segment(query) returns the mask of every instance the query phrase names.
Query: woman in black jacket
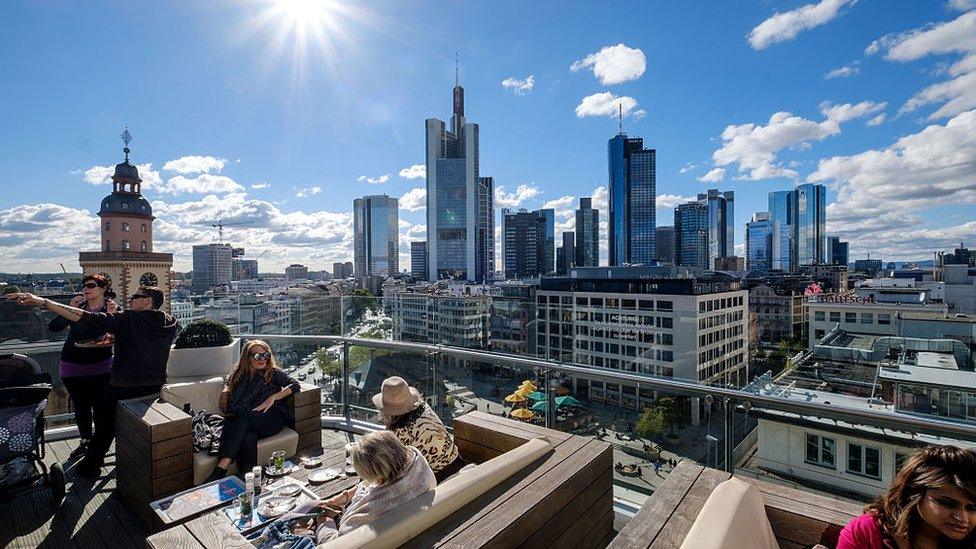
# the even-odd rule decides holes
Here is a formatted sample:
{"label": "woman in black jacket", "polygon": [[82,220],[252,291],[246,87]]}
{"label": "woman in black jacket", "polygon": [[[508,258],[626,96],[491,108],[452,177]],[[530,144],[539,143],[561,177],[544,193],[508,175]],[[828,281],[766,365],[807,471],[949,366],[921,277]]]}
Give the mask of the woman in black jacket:
{"label": "woman in black jacket", "polygon": [[[49,330],[56,333],[70,327],[62,349],[59,366],[59,372],[75,412],[75,419],[79,433],[80,444],[70,455],[75,456],[84,454],[93,435],[92,421],[94,405],[109,383],[113,359],[113,346],[106,340],[93,345],[93,341],[102,339],[106,333],[70,321],[62,316],[54,316],[49,325]],[[120,307],[110,299],[116,297],[107,279],[100,275],[87,275],[82,280],[82,294],[72,298],[70,305],[91,312],[116,312]]]}
{"label": "woman in black jacket", "polygon": [[223,426],[220,445],[219,461],[208,481],[224,478],[232,461],[237,463],[238,476],[242,476],[257,464],[257,440],[278,434],[293,418],[291,411],[284,401],[286,397],[301,390],[299,383],[277,367],[268,344],[259,340],[250,340],[244,344],[240,361],[224,388],[221,397],[221,408],[227,415]]}

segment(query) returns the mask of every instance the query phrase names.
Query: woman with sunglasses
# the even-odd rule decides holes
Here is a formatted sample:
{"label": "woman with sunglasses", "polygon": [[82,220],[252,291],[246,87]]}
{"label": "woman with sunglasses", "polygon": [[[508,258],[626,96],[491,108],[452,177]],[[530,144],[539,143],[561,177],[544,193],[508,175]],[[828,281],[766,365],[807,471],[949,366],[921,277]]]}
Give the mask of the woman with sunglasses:
{"label": "woman with sunglasses", "polygon": [[[49,330],[56,333],[70,327],[62,349],[59,364],[59,372],[75,412],[75,419],[79,433],[80,445],[71,453],[72,457],[83,455],[93,435],[93,411],[96,402],[109,384],[113,359],[113,347],[105,338],[106,332],[89,326],[71,322],[63,316],[55,316],[49,324]],[[115,312],[119,310],[119,306],[112,300],[115,296],[107,279],[100,275],[87,275],[82,280],[82,294],[72,298],[70,305],[92,313]],[[107,344],[97,345],[85,345],[86,341],[104,340]]]}
{"label": "woman with sunglasses", "polygon": [[847,524],[840,534],[837,549],[925,549],[976,548],[976,451],[947,445],[932,445],[919,450],[904,463],[887,491],[866,507],[864,513]]}
{"label": "woman with sunglasses", "polygon": [[241,477],[257,464],[257,440],[278,434],[293,419],[291,409],[285,405],[284,399],[300,390],[299,383],[277,367],[268,344],[260,340],[250,340],[245,343],[239,363],[222,391],[220,407],[227,414],[222,431],[218,464],[207,482],[225,477],[232,462],[236,462],[237,470]]}

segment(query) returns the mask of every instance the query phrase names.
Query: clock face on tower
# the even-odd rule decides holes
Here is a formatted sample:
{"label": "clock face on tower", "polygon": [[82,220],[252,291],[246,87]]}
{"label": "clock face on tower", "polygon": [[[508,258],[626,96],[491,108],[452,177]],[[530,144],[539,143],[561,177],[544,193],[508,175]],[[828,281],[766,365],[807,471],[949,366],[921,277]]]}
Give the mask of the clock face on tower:
{"label": "clock face on tower", "polygon": [[152,287],[157,286],[158,280],[156,276],[153,273],[147,272],[140,277],[139,282],[140,286],[145,287]]}

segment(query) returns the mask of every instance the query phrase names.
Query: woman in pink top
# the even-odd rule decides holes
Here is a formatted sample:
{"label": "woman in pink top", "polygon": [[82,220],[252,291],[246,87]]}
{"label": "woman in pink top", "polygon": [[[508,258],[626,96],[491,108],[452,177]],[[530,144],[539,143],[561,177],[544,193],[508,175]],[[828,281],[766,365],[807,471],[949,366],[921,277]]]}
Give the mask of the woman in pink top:
{"label": "woman in pink top", "polygon": [[945,445],[933,445],[920,450],[910,457],[902,467],[888,490],[866,508],[864,513],[847,524],[840,534],[837,549],[909,549],[976,548],[976,455],[976,451]]}

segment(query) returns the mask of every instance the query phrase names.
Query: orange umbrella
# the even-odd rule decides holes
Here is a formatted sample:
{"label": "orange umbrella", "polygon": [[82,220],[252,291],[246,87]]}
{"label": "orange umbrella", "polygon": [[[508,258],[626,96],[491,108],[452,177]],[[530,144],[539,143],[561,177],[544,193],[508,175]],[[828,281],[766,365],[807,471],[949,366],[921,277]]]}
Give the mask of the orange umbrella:
{"label": "orange umbrella", "polygon": [[524,388],[528,388],[529,390],[533,392],[537,390],[537,386],[530,380],[526,380],[521,384],[520,389]]}
{"label": "orange umbrella", "polygon": [[535,414],[531,411],[527,409],[522,408],[511,411],[509,416],[514,418],[526,420],[531,419]]}
{"label": "orange umbrella", "polygon": [[518,403],[527,401],[527,397],[516,392],[505,397],[505,402],[514,403]]}
{"label": "orange umbrella", "polygon": [[555,390],[556,395],[563,396],[563,395],[567,395],[569,394],[569,390],[564,387],[560,386],[557,386]]}

